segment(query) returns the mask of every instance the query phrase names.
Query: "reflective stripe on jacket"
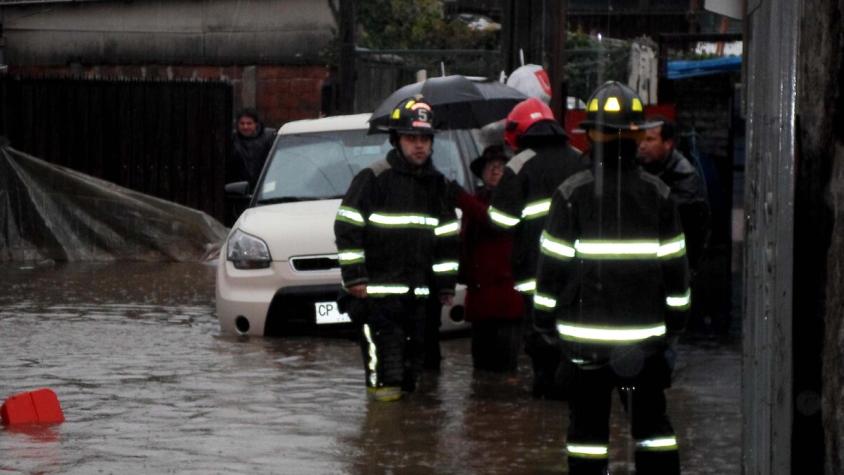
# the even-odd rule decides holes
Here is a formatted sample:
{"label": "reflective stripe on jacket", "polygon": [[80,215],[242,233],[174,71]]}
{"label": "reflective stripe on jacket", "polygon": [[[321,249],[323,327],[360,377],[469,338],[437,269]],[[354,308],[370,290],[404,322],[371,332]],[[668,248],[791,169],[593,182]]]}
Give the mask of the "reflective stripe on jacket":
{"label": "reflective stripe on jacket", "polygon": [[603,190],[596,191],[596,171],[587,170],[570,177],[555,191],[540,242],[534,307],[537,323],[542,331],[557,333],[573,362],[581,364],[605,363],[618,345],[639,345],[650,348],[660,348],[667,333],[683,327],[691,298],[685,244],[677,212],[666,185],[637,166],[631,157],[618,162],[613,153],[606,153],[609,158],[603,169]]}
{"label": "reflective stripe on jacket", "polygon": [[538,144],[531,148],[524,150],[509,161],[499,184],[493,194],[488,212],[491,223],[501,229],[514,231],[513,264],[514,278],[518,284],[535,277],[536,263],[538,252],[537,244],[550,204],[550,198],[555,189],[568,177],[585,168],[583,157],[579,151],[563,142]]}
{"label": "reflective stripe on jacket", "polygon": [[365,283],[379,284],[387,283],[409,289],[426,288],[442,293],[453,293],[458,268],[458,239],[459,226],[453,207],[447,203],[447,184],[445,178],[433,166],[430,159],[421,168],[412,167],[393,149],[384,160],[377,161],[357,174],[353,180],[337,212],[334,228],[344,287]]}

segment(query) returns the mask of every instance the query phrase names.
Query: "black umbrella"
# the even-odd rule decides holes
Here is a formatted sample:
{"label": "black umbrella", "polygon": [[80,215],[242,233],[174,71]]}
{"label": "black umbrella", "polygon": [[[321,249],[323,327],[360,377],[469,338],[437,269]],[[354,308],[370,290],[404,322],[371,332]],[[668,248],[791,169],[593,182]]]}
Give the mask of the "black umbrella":
{"label": "black umbrella", "polygon": [[370,119],[370,132],[382,132],[386,130],[391,112],[403,99],[419,95],[432,106],[435,119],[434,126],[438,129],[465,129],[478,128],[495,121],[505,118],[512,108],[528,97],[517,90],[497,81],[486,80],[476,81],[461,75],[452,75],[443,77],[432,78],[402,87],[391,94],[376,108]]}

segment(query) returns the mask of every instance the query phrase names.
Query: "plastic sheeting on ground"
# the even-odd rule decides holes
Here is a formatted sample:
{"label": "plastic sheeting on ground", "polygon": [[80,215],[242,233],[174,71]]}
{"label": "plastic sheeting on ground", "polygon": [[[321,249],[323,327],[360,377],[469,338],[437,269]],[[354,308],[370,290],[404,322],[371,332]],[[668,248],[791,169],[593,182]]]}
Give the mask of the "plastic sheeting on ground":
{"label": "plastic sheeting on ground", "polygon": [[0,136],[0,261],[101,261],[124,260],[157,261],[191,261],[202,260],[215,251],[225,237],[227,229],[213,218],[203,212],[134,191],[63,167],[51,164],[13,149]]}

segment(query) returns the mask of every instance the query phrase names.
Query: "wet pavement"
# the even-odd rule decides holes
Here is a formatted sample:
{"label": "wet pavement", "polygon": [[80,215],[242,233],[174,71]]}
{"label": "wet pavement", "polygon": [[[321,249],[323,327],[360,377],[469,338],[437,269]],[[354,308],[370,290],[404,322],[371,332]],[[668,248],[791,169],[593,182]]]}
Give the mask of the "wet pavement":
{"label": "wet pavement", "polygon": [[[0,428],[0,473],[180,473],[399,474],[403,473],[482,474],[567,473],[563,451],[567,412],[566,403],[529,398],[527,359],[522,359],[519,374],[506,376],[472,372],[468,337],[443,341],[444,363],[441,374],[427,373],[415,395],[391,405],[366,401],[359,348],[350,340],[303,338],[274,339],[222,337],[214,315],[214,267],[198,264],[121,263],[25,266],[0,265],[0,398],[41,387],[52,387],[60,398],[67,422],[39,429]],[[680,345],[674,387],[668,391],[669,407],[681,447],[681,460],[684,474],[740,474],[740,350],[738,345],[702,341]],[[611,473],[633,473],[624,416],[615,402]]]}

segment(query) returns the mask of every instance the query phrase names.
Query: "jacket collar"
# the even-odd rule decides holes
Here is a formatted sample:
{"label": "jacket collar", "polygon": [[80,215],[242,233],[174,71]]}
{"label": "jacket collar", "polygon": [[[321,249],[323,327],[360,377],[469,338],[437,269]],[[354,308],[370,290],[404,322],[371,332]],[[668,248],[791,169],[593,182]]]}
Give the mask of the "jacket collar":
{"label": "jacket collar", "polygon": [[658,161],[643,164],[643,168],[648,172],[659,177],[667,170],[671,170],[675,168],[680,159],[679,153],[673,148],[666,158]]}

